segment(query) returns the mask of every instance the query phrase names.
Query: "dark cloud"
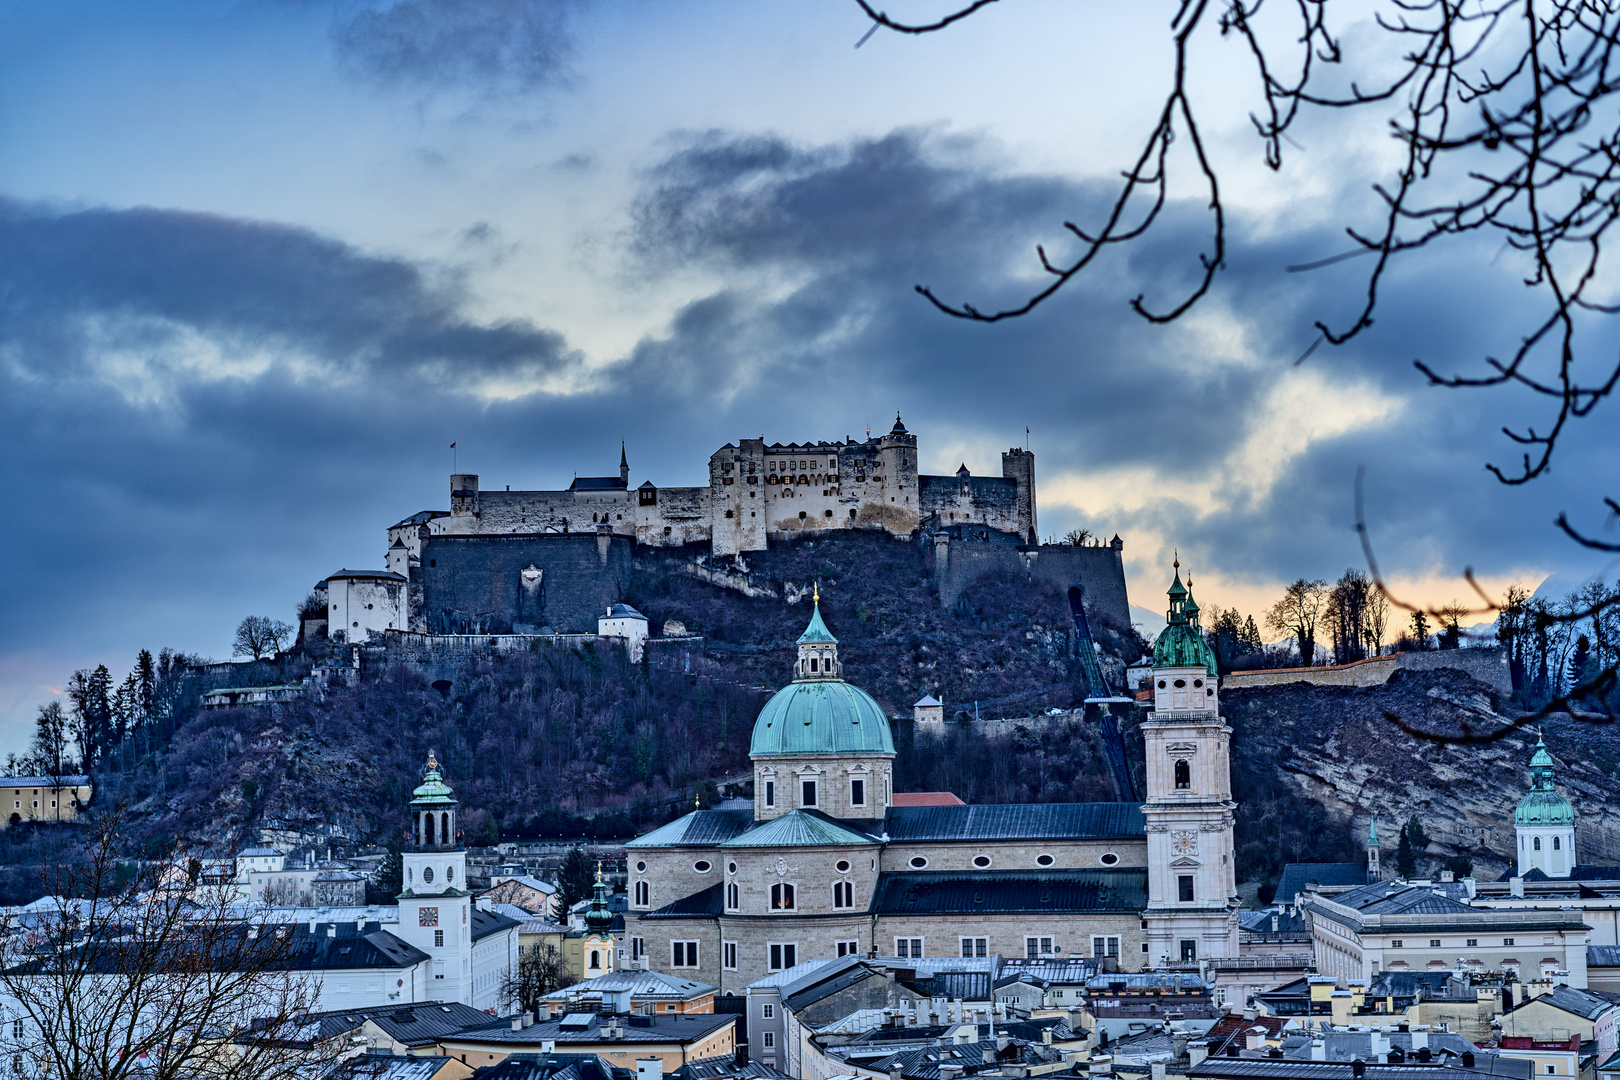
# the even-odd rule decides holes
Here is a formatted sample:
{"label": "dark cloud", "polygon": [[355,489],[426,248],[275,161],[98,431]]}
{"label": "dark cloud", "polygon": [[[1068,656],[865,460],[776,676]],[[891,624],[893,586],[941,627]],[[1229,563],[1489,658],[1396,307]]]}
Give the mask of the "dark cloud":
{"label": "dark cloud", "polygon": [[444,87],[468,85],[482,88],[505,87],[526,90],[567,81],[572,51],[569,22],[583,0],[385,0],[341,13],[334,22],[333,38],[342,55],[363,73],[382,82]]}
{"label": "dark cloud", "polygon": [[[1593,502],[1586,477],[1612,475],[1614,433],[1583,425],[1549,479],[1514,491],[1488,480],[1481,463],[1502,452],[1497,426],[1531,404],[1510,394],[1427,390],[1409,365],[1414,356],[1466,368],[1510,333],[1524,300],[1484,253],[1460,252],[1401,271],[1373,333],[1346,350],[1322,349],[1296,370],[1315,317],[1345,311],[1358,295],[1353,265],[1289,276],[1282,267],[1341,249],[1331,228],[1276,232],[1235,244],[1217,289],[1192,322],[1155,328],[1128,313],[1129,297],[1170,295],[1195,264],[1207,221],[1196,207],[1175,206],[1152,241],[1116,254],[1034,316],[991,327],[944,318],[911,291],[918,280],[987,306],[1030,288],[1031,244],[1060,236],[1060,222],[1094,213],[1104,192],[1089,184],[1010,171],[987,146],[915,131],[883,138],[821,148],[712,133],[691,139],[649,173],[623,248],[640,275],[697,265],[724,281],[610,366],[588,368],[558,331],[519,321],[491,324],[471,318],[456,274],[366,252],[295,227],[154,209],[64,211],[0,202],[0,492],[16,523],[0,537],[0,560],[21,571],[0,578],[0,653],[40,649],[64,670],[164,643],[220,651],[242,614],[286,614],[311,583],[340,566],[380,566],[384,527],[415,510],[445,505],[450,442],[489,486],[565,487],[571,474],[611,471],[624,438],[637,482],[698,483],[713,447],[737,437],[834,438],[888,425],[900,409],[937,467],[948,446],[1007,448],[1033,427],[1040,477],[1080,476],[1080,511],[1042,504],[1045,533],[1080,523],[1124,534],[1129,557],[1149,529],[1236,579],[1333,575],[1357,557],[1349,506],[1352,475],[1365,465],[1374,529],[1390,569],[1584,565],[1546,525],[1561,506],[1578,512]],[[1262,425],[1309,430],[1359,396],[1384,395],[1402,409],[1391,423],[1316,439],[1251,491],[1241,471],[1206,478]],[[1278,407],[1278,393],[1311,378],[1335,391]],[[1189,502],[1177,485],[1190,476],[1214,484],[1210,506]],[[1138,602],[1156,608],[1157,581],[1132,582]],[[1112,511],[1122,475],[1141,491]],[[1112,490],[1088,494],[1086,477],[1114,477]],[[969,466],[994,471],[1000,463],[982,451]]]}

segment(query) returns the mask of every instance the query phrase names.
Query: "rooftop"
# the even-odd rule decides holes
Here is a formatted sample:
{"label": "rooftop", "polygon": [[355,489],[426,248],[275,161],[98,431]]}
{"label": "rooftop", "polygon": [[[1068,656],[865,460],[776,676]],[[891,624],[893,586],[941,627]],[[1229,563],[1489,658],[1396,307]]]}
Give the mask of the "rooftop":
{"label": "rooftop", "polygon": [[1306,886],[1313,884],[1330,888],[1345,887],[1356,887],[1368,884],[1368,871],[1365,863],[1289,863],[1285,866],[1275,894],[1275,903],[1282,904],[1292,903],[1296,895],[1307,891]]}
{"label": "rooftop", "polygon": [[885,818],[885,830],[892,842],[970,840],[1111,839],[1145,837],[1145,826],[1139,805],[1132,803],[1052,803],[1030,804],[953,805],[891,808]]}
{"label": "rooftop", "polygon": [[1110,870],[930,872],[881,873],[870,911],[885,914],[915,913],[967,915],[1064,912],[1141,911],[1147,904],[1147,871],[1143,869],[1116,869]]}

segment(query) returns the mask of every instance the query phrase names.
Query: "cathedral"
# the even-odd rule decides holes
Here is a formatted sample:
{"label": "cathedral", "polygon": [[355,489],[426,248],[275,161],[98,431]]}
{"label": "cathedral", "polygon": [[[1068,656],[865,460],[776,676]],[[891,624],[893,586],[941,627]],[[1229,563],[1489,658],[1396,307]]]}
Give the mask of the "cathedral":
{"label": "cathedral", "polygon": [[1197,606],[1177,568],[1169,594],[1168,625],[1153,650],[1154,708],[1143,725],[1147,756],[1147,803],[896,806],[893,776],[896,753],[888,719],[871,695],[843,679],[836,638],[816,607],[798,643],[792,681],[767,702],[755,722],[749,751],[755,780],[753,809],[696,810],[627,844],[629,907],[626,917],[628,963],[715,984],[726,994],[802,960],[860,953],[901,957],[1090,956],[1112,959],[1126,972],[1177,960],[1237,956],[1238,932],[1229,759],[1230,730],[1221,719],[1214,658],[1200,631]]}

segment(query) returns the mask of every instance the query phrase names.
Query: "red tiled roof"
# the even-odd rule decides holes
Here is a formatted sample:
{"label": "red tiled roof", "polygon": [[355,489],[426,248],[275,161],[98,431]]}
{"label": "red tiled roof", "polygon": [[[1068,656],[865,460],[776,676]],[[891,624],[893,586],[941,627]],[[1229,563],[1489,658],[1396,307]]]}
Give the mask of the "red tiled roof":
{"label": "red tiled roof", "polygon": [[916,807],[965,805],[963,801],[952,793],[946,792],[937,792],[892,793],[891,805],[895,807]]}
{"label": "red tiled roof", "polygon": [[1218,1056],[1232,1040],[1243,1037],[1249,1030],[1257,1026],[1263,1028],[1269,1038],[1277,1038],[1288,1022],[1289,1018],[1278,1016],[1258,1016],[1252,1020],[1245,1019],[1241,1014],[1226,1013],[1209,1030],[1206,1035],[1212,1056]]}

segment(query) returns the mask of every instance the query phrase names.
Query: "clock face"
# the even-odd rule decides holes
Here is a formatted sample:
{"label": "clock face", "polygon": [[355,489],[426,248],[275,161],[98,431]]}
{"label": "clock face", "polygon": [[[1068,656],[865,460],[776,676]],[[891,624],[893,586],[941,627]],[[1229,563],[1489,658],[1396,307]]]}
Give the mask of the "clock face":
{"label": "clock face", "polygon": [[423,907],[419,909],[419,926],[424,927],[437,927],[439,924],[439,911],[438,907]]}
{"label": "clock face", "polygon": [[1198,848],[1196,832],[1177,832],[1172,834],[1172,841],[1173,853],[1177,855],[1196,855]]}

